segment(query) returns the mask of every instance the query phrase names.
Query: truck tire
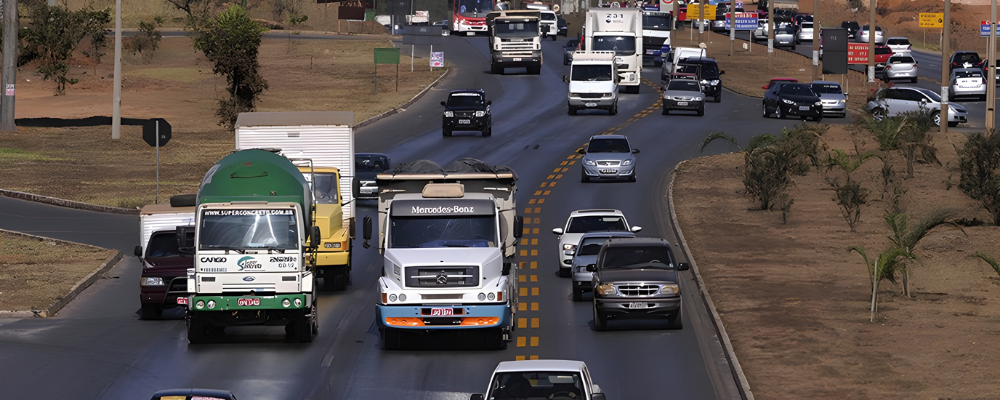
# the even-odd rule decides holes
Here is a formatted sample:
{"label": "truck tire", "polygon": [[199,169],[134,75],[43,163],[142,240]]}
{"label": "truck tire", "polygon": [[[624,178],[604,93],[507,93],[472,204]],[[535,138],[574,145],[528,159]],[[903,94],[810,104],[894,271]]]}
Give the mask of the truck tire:
{"label": "truck tire", "polygon": [[494,63],[491,63],[491,73],[495,75],[503,75],[504,73],[504,68]]}
{"label": "truck tire", "polygon": [[507,348],[507,342],[504,337],[503,328],[489,328],[484,331],[486,342],[485,340],[485,345],[487,350],[503,350]]}
{"label": "truck tire", "polygon": [[208,329],[206,321],[198,314],[193,314],[187,317],[188,340],[190,344],[194,344],[205,343]]}
{"label": "truck tire", "polygon": [[678,309],[678,313],[673,316],[669,317],[668,321],[669,321],[668,329],[678,330],[683,328],[682,316],[683,312],[682,313],[683,308],[682,307]]}
{"label": "truck tire", "polygon": [[300,314],[295,316],[285,327],[286,335],[286,341],[292,343],[308,343],[313,341],[313,328],[312,319],[308,313],[308,309],[303,309]]}
{"label": "truck tire", "polygon": [[595,301],[593,304],[594,326],[594,330],[599,331],[603,331],[607,329],[607,318],[606,314],[598,309]]}
{"label": "truck tire", "polygon": [[568,107],[568,115],[577,115],[577,110],[574,106],[570,105]]}
{"label": "truck tire", "polygon": [[380,331],[380,335],[383,343],[383,350],[397,350],[401,349],[401,345],[402,333],[394,329],[385,328]]}
{"label": "truck tire", "polygon": [[170,197],[170,207],[192,207],[196,205],[197,194],[178,194]]}
{"label": "truck tire", "polygon": [[445,137],[451,137],[452,135],[452,130],[448,128],[445,128],[442,130],[444,138]]}
{"label": "truck tire", "polygon": [[141,304],[141,312],[140,310],[142,320],[148,320],[155,319],[162,316],[162,307],[158,305],[154,304],[146,303]]}
{"label": "truck tire", "polygon": [[574,302],[578,302],[583,300],[582,297],[584,292],[582,289],[574,288],[573,289],[572,299]]}
{"label": "truck tire", "polygon": [[[334,291],[344,291],[347,289],[348,273],[346,272],[337,271],[337,273],[333,274],[330,280],[330,289]],[[328,278],[324,278],[325,281]]]}

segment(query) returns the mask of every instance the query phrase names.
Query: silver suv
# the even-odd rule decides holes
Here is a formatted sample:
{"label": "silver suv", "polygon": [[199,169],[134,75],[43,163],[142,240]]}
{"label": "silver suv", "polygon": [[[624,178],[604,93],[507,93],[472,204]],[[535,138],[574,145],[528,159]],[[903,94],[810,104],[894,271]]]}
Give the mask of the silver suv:
{"label": "silver suv", "polygon": [[636,182],[635,159],[634,154],[639,153],[639,149],[632,149],[625,135],[596,135],[592,136],[586,149],[581,149],[577,152],[584,155],[581,161],[581,182],[588,182],[593,179],[610,180],[626,179],[631,182]]}

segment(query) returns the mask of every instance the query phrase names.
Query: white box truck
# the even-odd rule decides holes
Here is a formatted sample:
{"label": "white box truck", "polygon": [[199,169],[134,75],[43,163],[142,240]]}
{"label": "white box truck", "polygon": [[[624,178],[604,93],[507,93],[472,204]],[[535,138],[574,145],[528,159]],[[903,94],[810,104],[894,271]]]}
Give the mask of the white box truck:
{"label": "white box truck", "polygon": [[641,84],[643,25],[642,11],[638,9],[615,8],[589,10],[585,17],[584,34],[587,50],[614,51],[620,80],[619,84],[628,93],[638,93]]}

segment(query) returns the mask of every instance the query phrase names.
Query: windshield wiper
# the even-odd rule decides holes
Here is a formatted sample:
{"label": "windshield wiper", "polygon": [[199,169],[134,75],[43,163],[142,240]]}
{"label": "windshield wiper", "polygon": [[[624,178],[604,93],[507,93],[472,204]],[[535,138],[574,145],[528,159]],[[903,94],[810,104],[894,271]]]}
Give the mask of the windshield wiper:
{"label": "windshield wiper", "polygon": [[267,250],[269,255],[272,251],[282,254],[285,253],[286,249],[281,248],[273,246],[263,246],[259,247],[253,247],[248,250]]}
{"label": "windshield wiper", "polygon": [[240,254],[245,254],[246,249],[220,245],[203,245],[202,248],[204,249],[221,250],[230,251],[234,251]]}

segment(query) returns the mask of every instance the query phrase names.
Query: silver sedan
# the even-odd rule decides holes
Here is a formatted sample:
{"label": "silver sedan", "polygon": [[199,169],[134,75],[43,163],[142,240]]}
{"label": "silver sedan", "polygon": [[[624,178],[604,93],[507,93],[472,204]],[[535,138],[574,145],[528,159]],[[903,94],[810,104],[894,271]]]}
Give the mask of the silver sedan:
{"label": "silver sedan", "polygon": [[622,135],[597,135],[592,136],[586,149],[579,149],[579,153],[583,154],[582,161],[581,182],[587,182],[597,179],[607,179],[612,180],[625,179],[632,182],[636,182],[636,173],[635,169],[636,159],[634,154],[639,152],[638,149],[632,149],[626,137]]}
{"label": "silver sedan", "polygon": [[952,70],[949,82],[949,93],[952,98],[960,96],[974,96],[984,101],[986,97],[986,80],[981,69],[975,68],[957,68]]}
{"label": "silver sedan", "polygon": [[705,97],[700,83],[696,80],[682,79],[673,79],[665,86],[662,98],[663,105],[662,114],[667,115],[670,110],[679,110],[696,111],[698,116],[704,116]]}
{"label": "silver sedan", "polygon": [[896,79],[909,79],[911,83],[916,83],[918,79],[917,68],[917,61],[908,53],[897,54],[889,57],[886,63],[886,66],[883,71],[884,80],[887,82]]}
{"label": "silver sedan", "polygon": [[832,81],[815,81],[810,85],[814,93],[820,97],[822,104],[824,115],[835,115],[841,117],[846,117],[846,106],[847,96],[843,92],[840,84]]}

